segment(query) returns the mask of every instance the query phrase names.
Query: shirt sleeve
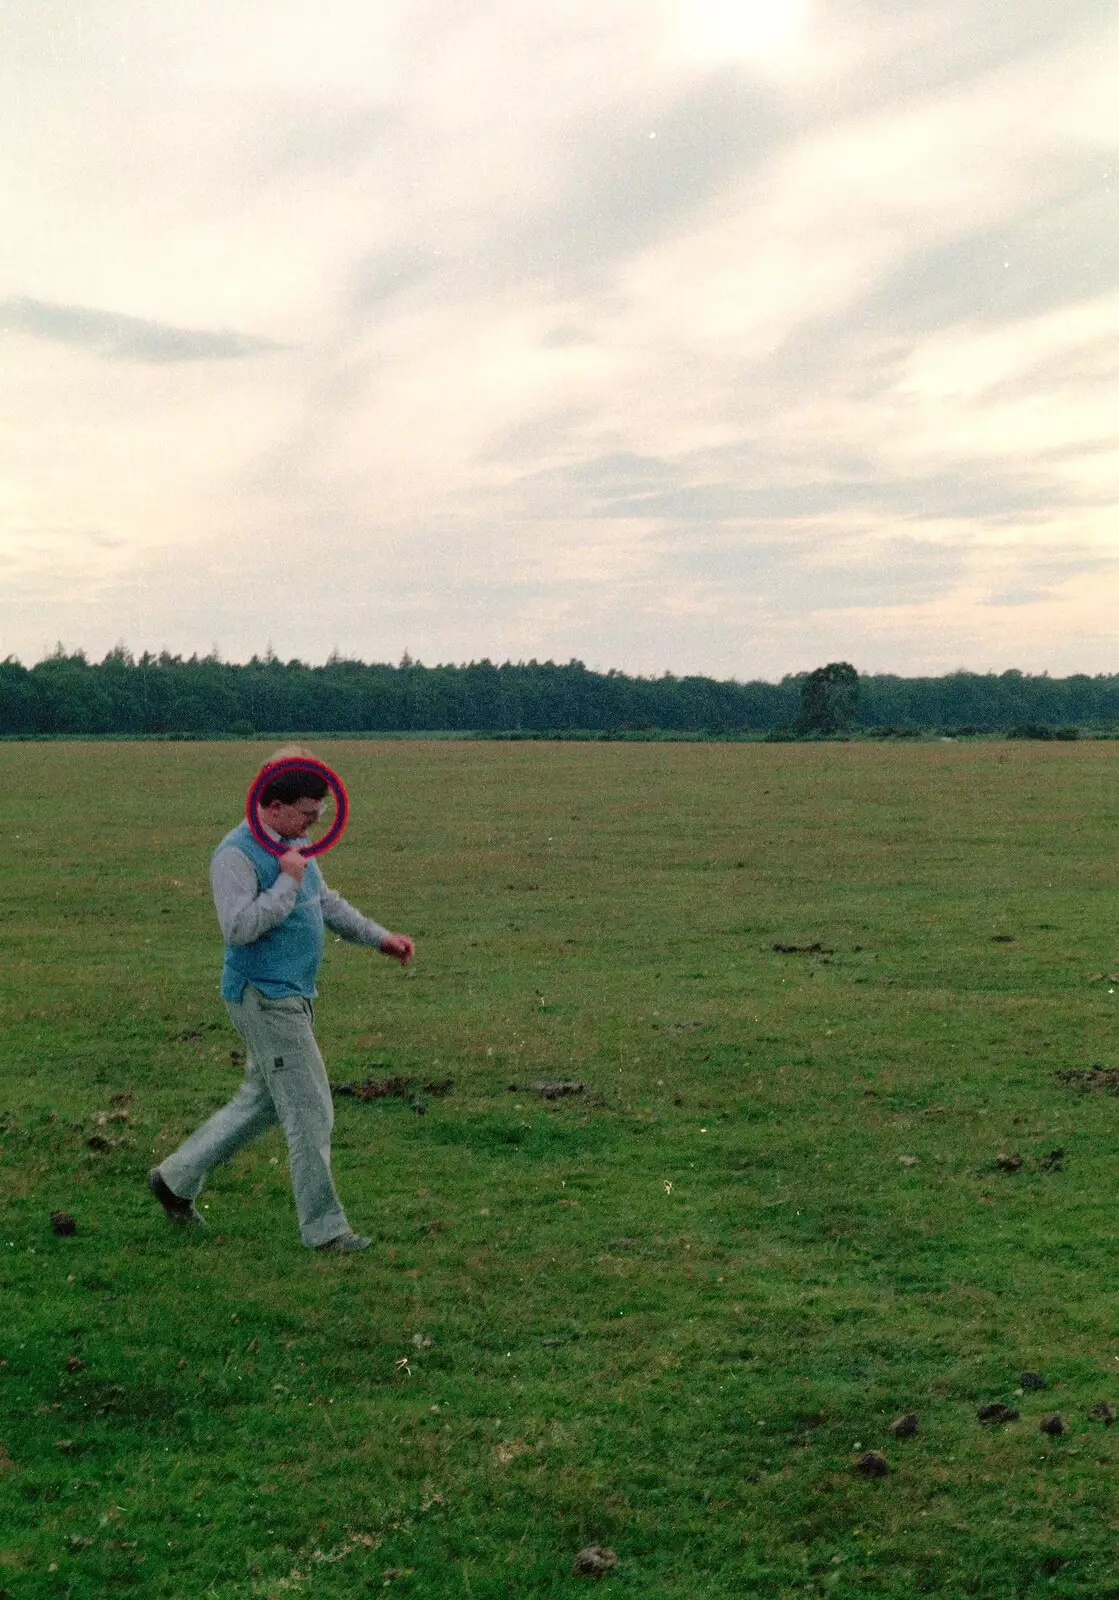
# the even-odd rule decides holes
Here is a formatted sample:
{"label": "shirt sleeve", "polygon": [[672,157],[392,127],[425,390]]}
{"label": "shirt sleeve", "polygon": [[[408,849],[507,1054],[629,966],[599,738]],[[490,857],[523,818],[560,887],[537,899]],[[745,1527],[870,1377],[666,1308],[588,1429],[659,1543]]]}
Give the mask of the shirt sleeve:
{"label": "shirt sleeve", "polygon": [[228,846],[217,853],[212,860],[210,874],[213,896],[223,936],[231,947],[251,945],[281,923],[294,908],[300,886],[290,874],[281,872],[271,889],[261,892],[253,862],[235,846]]}
{"label": "shirt sleeve", "polygon": [[389,936],[389,930],[365,916],[350,904],[341,895],[329,889],[323,877],[320,895],[320,903],[325,924],[333,932],[348,942],[380,948],[383,940]]}

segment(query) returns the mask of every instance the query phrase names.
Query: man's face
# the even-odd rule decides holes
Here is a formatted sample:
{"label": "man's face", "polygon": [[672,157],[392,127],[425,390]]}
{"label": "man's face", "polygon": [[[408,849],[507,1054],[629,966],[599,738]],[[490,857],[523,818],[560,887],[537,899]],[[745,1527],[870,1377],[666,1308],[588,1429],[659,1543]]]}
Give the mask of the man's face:
{"label": "man's face", "polygon": [[260,815],[263,821],[284,840],[303,836],[319,818],[324,806],[324,800],[305,797],[290,803],[275,800],[260,808]]}

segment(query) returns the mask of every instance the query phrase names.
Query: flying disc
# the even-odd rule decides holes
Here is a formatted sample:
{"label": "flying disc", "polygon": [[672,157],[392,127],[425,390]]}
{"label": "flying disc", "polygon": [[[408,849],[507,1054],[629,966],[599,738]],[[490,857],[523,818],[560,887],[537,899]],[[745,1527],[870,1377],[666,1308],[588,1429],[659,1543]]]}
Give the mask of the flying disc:
{"label": "flying disc", "polygon": [[259,816],[260,796],[271,781],[286,771],[311,771],[325,781],[334,797],[335,813],[329,828],[317,841],[297,847],[304,857],[314,857],[330,849],[339,839],[347,824],[349,812],[348,796],[341,778],[325,764],[311,757],[291,757],[270,763],[261,769],[249,790],[246,803],[246,820],[255,840],[272,855],[279,857],[294,847],[291,841],[276,841],[265,831]]}

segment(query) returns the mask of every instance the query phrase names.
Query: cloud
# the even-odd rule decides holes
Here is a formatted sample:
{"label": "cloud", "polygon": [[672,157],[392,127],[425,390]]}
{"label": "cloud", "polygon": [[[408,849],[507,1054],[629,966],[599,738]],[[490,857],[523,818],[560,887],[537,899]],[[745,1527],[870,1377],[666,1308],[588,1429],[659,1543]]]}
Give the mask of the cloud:
{"label": "cloud", "polygon": [[1119,233],[1119,170],[1113,183],[1105,156],[1066,162],[1062,183],[1047,175],[1051,192],[1044,201],[994,224],[975,229],[913,254],[853,310],[854,316],[886,332],[913,335],[942,330],[964,323],[990,325],[1048,312],[1056,307],[1099,297],[1119,287],[1119,254],[1113,244]]}
{"label": "cloud", "polygon": [[438,259],[433,253],[406,247],[375,252],[360,262],[351,275],[353,305],[358,308],[378,307],[429,280],[438,269]]}
{"label": "cloud", "polygon": [[971,552],[965,542],[915,542],[888,536],[871,541],[818,531],[796,541],[755,538],[743,531],[736,542],[730,534],[717,544],[702,534],[690,549],[677,529],[666,550],[665,560],[674,576],[700,583],[706,589],[722,589],[728,596],[752,592],[762,600],[762,609],[796,611],[805,616],[839,608],[875,613],[891,607],[922,605],[940,599],[958,589],[967,571]]}
{"label": "cloud", "polygon": [[[742,486],[732,483],[686,484],[666,493],[654,493],[622,500],[605,500],[597,514],[613,518],[628,516],[701,519],[707,522],[746,519],[773,522],[858,514],[932,520],[948,517],[985,517],[1039,509],[1039,488],[1003,473],[993,481],[978,474],[973,479],[958,473],[858,480],[835,479]],[[1047,485],[1041,491],[1046,502],[1052,503],[1055,486]]]}
{"label": "cloud", "polygon": [[190,329],[82,306],[55,304],[20,296],[0,302],[0,333],[16,333],[87,350],[105,359],[153,363],[234,360],[275,351],[283,347],[271,341],[234,332]]}
{"label": "cloud", "polygon": [[[623,451],[524,476],[518,486],[522,514],[549,517],[561,502],[570,515],[616,520],[630,518],[712,525],[727,523],[783,524],[825,519],[875,521],[886,518],[917,522],[967,518],[979,520],[1035,515],[1076,501],[1071,485],[1044,473],[1009,469],[1003,460],[982,460],[946,471],[883,474],[881,464],[871,459],[815,460],[812,475],[805,473],[797,451],[785,451],[777,440],[771,446],[697,452],[672,460]],[[728,465],[737,471],[737,478],[725,477]]]}
{"label": "cloud", "polygon": [[985,596],[981,603],[988,606],[999,607],[1020,607],[1033,605],[1052,598],[1052,589],[1034,586],[1028,585],[1011,586]]}
{"label": "cloud", "polygon": [[640,110],[591,108],[567,136],[569,163],[558,196],[531,207],[527,219],[512,230],[500,259],[519,277],[542,277],[565,293],[603,286],[604,274],[620,260],[648,247],[708,207],[720,192],[736,185],[778,147],[793,126],[787,102],[771,85],[729,69],[672,96],[652,98]]}
{"label": "cloud", "polygon": [[392,108],[383,105],[327,104],[305,92],[301,95],[273,96],[260,111],[257,138],[254,145],[261,174],[271,180],[296,178],[319,182],[325,176],[334,181],[339,172],[351,172],[361,167],[373,153],[386,144],[397,122]]}

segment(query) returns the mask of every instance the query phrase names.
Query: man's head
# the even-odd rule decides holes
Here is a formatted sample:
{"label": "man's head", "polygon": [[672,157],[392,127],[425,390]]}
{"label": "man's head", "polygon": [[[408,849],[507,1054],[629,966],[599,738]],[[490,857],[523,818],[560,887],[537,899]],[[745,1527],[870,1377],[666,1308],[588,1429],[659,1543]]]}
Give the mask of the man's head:
{"label": "man's head", "polygon": [[[262,821],[283,839],[302,837],[320,816],[329,786],[326,780],[314,771],[294,767],[279,773],[265,784],[259,796],[259,814]],[[292,759],[288,751],[272,759]]]}

